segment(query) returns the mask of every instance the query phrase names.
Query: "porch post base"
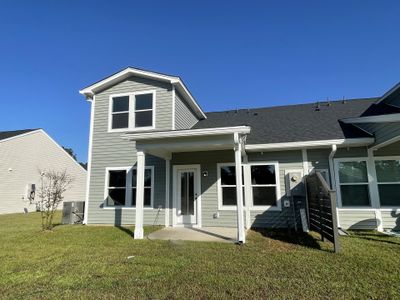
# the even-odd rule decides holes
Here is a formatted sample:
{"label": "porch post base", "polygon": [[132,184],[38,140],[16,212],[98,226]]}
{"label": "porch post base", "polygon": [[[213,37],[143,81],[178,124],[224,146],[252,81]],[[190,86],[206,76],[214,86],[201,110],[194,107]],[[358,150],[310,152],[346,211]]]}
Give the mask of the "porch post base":
{"label": "porch post base", "polygon": [[136,228],[135,226],[134,235],[134,239],[143,239],[144,235],[143,228]]}

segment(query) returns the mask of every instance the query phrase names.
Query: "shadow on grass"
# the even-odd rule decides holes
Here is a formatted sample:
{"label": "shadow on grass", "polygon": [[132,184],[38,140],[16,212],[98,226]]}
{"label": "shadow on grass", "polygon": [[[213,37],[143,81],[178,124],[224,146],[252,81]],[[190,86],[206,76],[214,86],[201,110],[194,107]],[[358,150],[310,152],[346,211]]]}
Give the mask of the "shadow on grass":
{"label": "shadow on grass", "polygon": [[131,229],[124,227],[120,225],[117,225],[114,227],[118,228],[118,229],[132,237],[134,237],[134,233]]}
{"label": "shadow on grass", "polygon": [[252,230],[261,234],[265,237],[275,240],[296,245],[299,245],[320,250],[326,250],[322,249],[316,238],[310,234],[302,232],[295,232],[290,230],[280,229],[253,228]]}
{"label": "shadow on grass", "polygon": [[370,241],[384,243],[395,245],[400,245],[400,238],[396,238],[392,236],[382,234],[378,232],[368,231],[352,231],[350,236],[347,237],[351,238],[355,238]]}

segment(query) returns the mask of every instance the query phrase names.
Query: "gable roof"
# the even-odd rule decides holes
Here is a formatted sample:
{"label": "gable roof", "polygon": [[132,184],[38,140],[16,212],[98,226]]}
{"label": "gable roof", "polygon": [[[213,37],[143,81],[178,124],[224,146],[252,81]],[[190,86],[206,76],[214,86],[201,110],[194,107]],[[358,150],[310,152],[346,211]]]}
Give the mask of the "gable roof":
{"label": "gable roof", "polygon": [[199,119],[205,119],[206,117],[205,113],[202,110],[183,82],[178,76],[168,75],[164,74],[140,69],[131,67],[128,67],[91,85],[86,87],[79,91],[82,94],[89,98],[93,98],[96,93],[103,90],[132,76],[134,76],[156,80],[170,83],[177,89],[187,103],[192,109],[196,114]]}
{"label": "gable roof", "polygon": [[244,125],[251,127],[251,132],[247,137],[247,144],[259,144],[292,142],[326,140],[371,137],[370,134],[351,124],[344,124],[340,119],[359,116],[369,108],[379,98],[368,98],[364,99],[357,99],[319,103],[304,104],[264,108],[246,109],[206,113],[207,119],[199,121],[192,129],[219,127],[239,126]]}
{"label": "gable roof", "polygon": [[6,131],[0,131],[0,141],[15,137],[23,134],[39,130],[40,129],[26,129],[22,130]]}

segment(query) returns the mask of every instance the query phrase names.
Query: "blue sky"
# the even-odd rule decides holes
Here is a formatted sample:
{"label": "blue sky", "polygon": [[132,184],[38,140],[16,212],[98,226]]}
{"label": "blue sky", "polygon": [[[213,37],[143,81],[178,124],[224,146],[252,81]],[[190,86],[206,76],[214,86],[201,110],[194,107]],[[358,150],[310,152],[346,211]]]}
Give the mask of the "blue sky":
{"label": "blue sky", "polygon": [[14,1],[2,1],[0,16],[0,130],[7,130],[42,127],[62,145],[73,148],[81,161],[87,161],[87,153],[90,107],[77,90],[127,66],[133,66],[181,76],[204,110],[209,111],[310,102],[319,100],[379,96],[400,80],[399,31],[400,1],[195,1]]}

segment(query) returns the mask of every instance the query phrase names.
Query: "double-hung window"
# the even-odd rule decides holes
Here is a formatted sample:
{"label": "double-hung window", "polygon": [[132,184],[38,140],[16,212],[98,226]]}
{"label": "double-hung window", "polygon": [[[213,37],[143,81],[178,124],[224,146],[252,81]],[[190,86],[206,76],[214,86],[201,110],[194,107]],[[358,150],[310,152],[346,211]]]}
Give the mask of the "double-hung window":
{"label": "double-hung window", "polygon": [[377,179],[380,202],[381,206],[400,206],[400,159],[392,159],[388,160],[384,160],[375,160],[375,164]]}
{"label": "double-hung window", "polygon": [[[122,168],[107,168],[106,173],[106,199],[105,201],[106,207],[113,207],[117,206],[128,207],[136,207],[136,183],[137,173],[136,168],[126,167]],[[154,176],[153,167],[151,166],[145,167],[144,190],[144,207],[152,207],[153,199]]]}
{"label": "double-hung window", "polygon": [[277,206],[278,194],[278,175],[277,164],[256,164],[250,166],[251,174],[251,183],[252,193],[253,207],[262,206]]}
{"label": "double-hung window", "polygon": [[[279,191],[279,176],[278,178],[279,169],[277,163],[255,163],[249,165],[250,169],[250,176],[251,200],[253,209],[262,209],[265,207],[278,207]],[[236,170],[234,164],[218,164],[219,206],[220,209],[233,209],[237,206],[236,187]],[[243,191],[245,187],[244,172],[242,172]]]}
{"label": "double-hung window", "polygon": [[366,160],[358,160],[356,161],[339,161],[337,166],[339,182],[338,183],[340,190],[340,195],[341,203],[343,207],[362,206],[369,206],[371,205],[369,189],[369,182],[368,177],[367,164]]}
{"label": "double-hung window", "polygon": [[234,165],[226,164],[219,165],[220,189],[219,193],[220,197],[220,203],[222,207],[233,207],[237,205],[236,186],[236,170]]}
{"label": "double-hung window", "polygon": [[106,206],[126,206],[126,195],[127,169],[117,169],[113,170],[107,170],[107,189]]}
{"label": "double-hung window", "polygon": [[136,130],[140,130],[153,129],[155,125],[155,91],[146,91],[144,92],[140,92],[118,95],[114,95],[110,97],[109,131]]}

